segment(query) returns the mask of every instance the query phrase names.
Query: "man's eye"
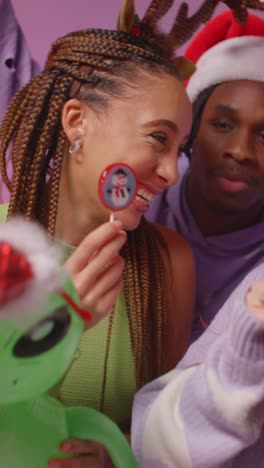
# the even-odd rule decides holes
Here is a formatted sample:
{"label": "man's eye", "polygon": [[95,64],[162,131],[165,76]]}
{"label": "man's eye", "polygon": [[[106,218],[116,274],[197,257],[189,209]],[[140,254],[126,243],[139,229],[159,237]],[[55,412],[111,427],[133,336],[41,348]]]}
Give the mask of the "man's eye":
{"label": "man's eye", "polygon": [[262,130],[258,132],[258,136],[261,143],[264,143],[264,130]]}
{"label": "man's eye", "polygon": [[160,133],[155,133],[151,135],[151,137],[160,143],[164,145],[166,144],[168,137],[166,134]]}
{"label": "man's eye", "polygon": [[185,146],[186,145],[180,145],[178,149],[178,153],[176,154],[178,154],[178,158],[179,158],[184,154]]}
{"label": "man's eye", "polygon": [[224,130],[229,129],[233,126],[230,123],[224,120],[214,120],[216,121],[212,121],[211,124],[214,127],[221,130],[221,129]]}

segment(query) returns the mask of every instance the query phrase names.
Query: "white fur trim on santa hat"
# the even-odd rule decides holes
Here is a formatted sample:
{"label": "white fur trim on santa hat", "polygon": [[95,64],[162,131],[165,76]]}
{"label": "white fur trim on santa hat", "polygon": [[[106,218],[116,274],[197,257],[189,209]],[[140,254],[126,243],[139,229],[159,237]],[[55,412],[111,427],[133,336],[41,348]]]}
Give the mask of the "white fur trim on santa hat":
{"label": "white fur trim on santa hat", "polygon": [[42,310],[42,305],[50,293],[54,292],[61,288],[62,284],[61,251],[57,245],[49,238],[43,227],[33,222],[18,217],[10,220],[0,225],[0,242],[7,242],[15,249],[25,256],[32,268],[33,272],[33,276],[22,295],[0,307],[0,318],[9,318],[25,325],[28,321],[37,320],[45,316],[45,310]]}
{"label": "white fur trim on santa hat", "polygon": [[229,81],[240,80],[251,80],[264,82],[264,37],[256,36],[241,36],[234,38],[225,40],[212,47],[203,54],[196,64],[196,70],[190,79],[187,88],[187,92],[192,102],[194,102],[201,92],[210,86]]}

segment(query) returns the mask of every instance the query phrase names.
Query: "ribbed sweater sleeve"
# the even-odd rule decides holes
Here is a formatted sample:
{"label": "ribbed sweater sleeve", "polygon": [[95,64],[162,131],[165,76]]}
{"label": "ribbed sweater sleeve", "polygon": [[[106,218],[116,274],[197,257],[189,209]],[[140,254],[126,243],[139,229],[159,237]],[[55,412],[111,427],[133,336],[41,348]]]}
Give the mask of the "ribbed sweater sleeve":
{"label": "ribbed sweater sleeve", "polygon": [[[136,395],[133,412],[132,443],[141,467],[148,468],[166,467],[187,468],[203,468],[264,467],[263,447],[264,399],[264,326],[255,320],[244,304],[244,295],[240,291],[236,300],[231,300],[230,324],[226,332],[216,337],[202,363],[185,368],[180,367],[148,385]],[[256,449],[260,444],[262,438],[262,462],[255,463]]]}

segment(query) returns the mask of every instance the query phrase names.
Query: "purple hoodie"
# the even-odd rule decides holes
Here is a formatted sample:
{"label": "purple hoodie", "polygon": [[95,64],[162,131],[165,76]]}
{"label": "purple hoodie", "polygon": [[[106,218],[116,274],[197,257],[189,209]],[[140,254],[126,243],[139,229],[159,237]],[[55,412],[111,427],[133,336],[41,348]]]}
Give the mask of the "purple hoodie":
{"label": "purple hoodie", "polygon": [[[27,46],[26,41],[15,16],[12,5],[9,0],[0,0],[0,88],[0,123],[8,106],[15,93],[25,84],[40,71],[41,67],[33,60]],[[9,199],[9,192],[0,180],[0,204],[6,203]]]}
{"label": "purple hoodie", "polygon": [[149,211],[145,217],[150,221],[160,223],[180,233],[191,245],[195,258],[197,274],[197,292],[193,330],[193,341],[204,331],[204,327],[201,323],[200,316],[205,324],[209,324],[235,288],[264,256],[264,220],[246,229],[223,235],[206,237],[202,234],[189,209],[186,197],[186,182],[188,174],[188,163],[187,158],[183,157],[179,161],[179,169],[180,177],[177,184],[158,196],[152,203]]}
{"label": "purple hoodie", "polygon": [[1,121],[7,107],[15,93],[26,83],[42,69],[32,58],[28,49],[25,38],[16,19],[12,5],[9,0],[0,0],[0,74],[1,78],[0,97],[0,121]]}

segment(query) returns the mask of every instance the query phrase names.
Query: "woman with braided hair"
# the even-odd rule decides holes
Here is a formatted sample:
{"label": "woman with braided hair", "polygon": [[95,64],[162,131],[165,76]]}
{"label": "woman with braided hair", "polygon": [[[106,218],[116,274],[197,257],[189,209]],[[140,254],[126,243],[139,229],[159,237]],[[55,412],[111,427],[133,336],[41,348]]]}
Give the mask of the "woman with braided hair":
{"label": "woman with braided hair", "polygon": [[[53,392],[65,405],[86,405],[101,409],[123,428],[128,429],[134,392],[145,383],[174,367],[185,351],[188,343],[194,293],[193,262],[190,248],[180,236],[160,227],[151,226],[142,219],[152,198],[177,181],[177,155],[191,128],[191,106],[181,81],[191,73],[193,67],[187,60],[173,58],[174,50],[180,40],[176,27],[178,23],[183,28],[186,11],[181,9],[170,34],[161,34],[156,31],[156,23],[168,10],[173,1],[153,0],[142,21],[135,19],[133,1],[125,1],[119,18],[118,31],[88,30],[71,33],[55,42],[48,57],[45,69],[15,95],[8,109],[0,130],[1,145],[0,154],[2,176],[11,193],[8,217],[18,214],[39,221],[65,249],[65,268],[71,276],[80,295],[82,307],[91,311],[96,327],[83,334],[75,361],[62,382]],[[97,189],[99,176],[104,168],[112,163],[126,163],[132,167],[139,183],[136,202],[116,215],[117,221],[108,223],[109,212],[100,202]],[[102,466],[95,448],[84,441],[69,441],[62,445],[62,450],[74,454],[71,459],[50,462],[50,467]],[[194,18],[196,26],[212,13],[212,8],[205,2]],[[12,143],[13,179],[9,180],[6,168],[6,156]]]}

